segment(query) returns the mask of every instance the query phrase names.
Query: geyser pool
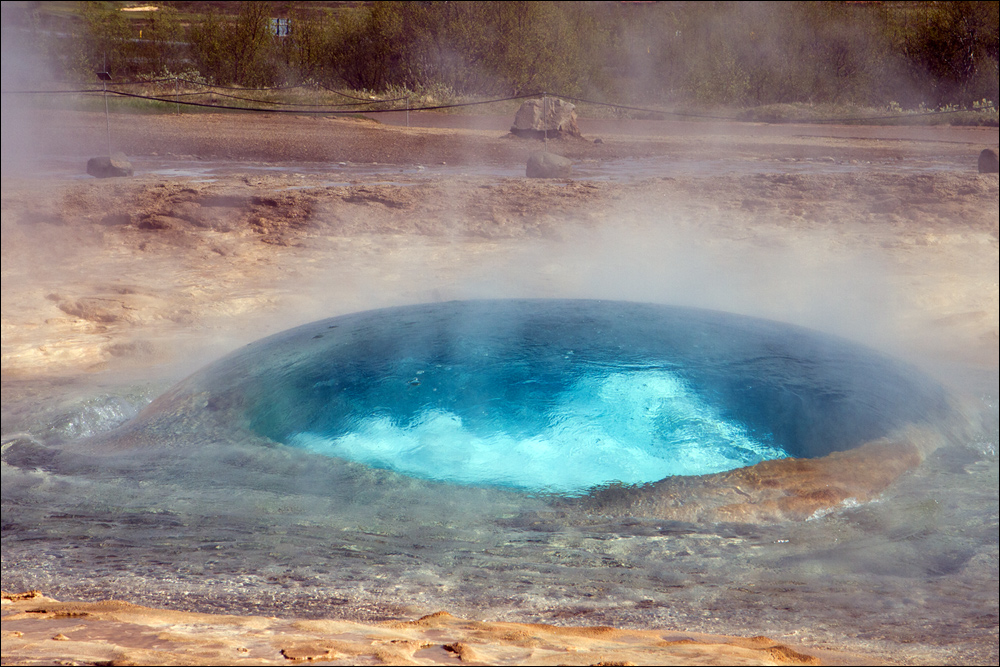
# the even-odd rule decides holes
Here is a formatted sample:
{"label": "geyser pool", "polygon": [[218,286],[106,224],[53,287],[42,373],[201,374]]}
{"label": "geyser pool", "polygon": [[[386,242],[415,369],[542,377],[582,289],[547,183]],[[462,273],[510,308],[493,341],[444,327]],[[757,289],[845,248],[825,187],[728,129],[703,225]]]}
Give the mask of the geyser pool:
{"label": "geyser pool", "polygon": [[[865,649],[890,660],[918,642],[940,656],[986,656],[971,662],[995,662],[997,482],[995,393],[982,427],[967,418],[933,379],[861,346],[796,327],[723,313],[639,304],[590,301],[478,301],[395,308],[322,320],[249,345],[174,386],[126,425],[93,436],[59,435],[42,423],[32,435],[7,437],[2,452],[3,577],[5,590],[40,589],[60,599],[116,599],[188,610],[319,618],[410,619],[441,609],[466,618],[671,629],[726,634],[751,632],[784,637],[794,628],[796,640]],[[741,438],[783,450],[791,456],[712,475],[670,477],[650,484],[602,484],[580,495],[578,478],[547,494],[535,487],[425,478],[295,446],[294,437],[307,432],[331,441],[385,423],[401,433],[454,414],[468,435],[501,441],[488,427],[506,419],[502,446],[557,432],[559,424],[545,415],[567,411],[585,423],[596,410],[618,415],[602,431],[628,427],[633,413],[644,430],[660,425],[644,410],[679,407],[711,436],[734,424]],[[912,456],[914,426],[938,441]],[[631,413],[617,398],[639,397]]]}
{"label": "geyser pool", "polygon": [[[583,364],[571,384],[545,387],[544,380],[524,378],[521,372],[495,374],[493,389],[471,406],[456,407],[451,399],[440,405],[435,394],[452,383],[468,384],[468,376],[476,372],[465,363],[445,360],[429,363],[437,373],[415,370],[410,391],[416,393],[426,383],[431,386],[423,390],[425,402],[411,413],[398,413],[389,402],[373,396],[372,416],[353,416],[323,432],[304,431],[284,439],[295,446],[428,479],[464,484],[506,486],[541,492],[581,493],[594,486],[614,482],[632,484],[656,481],[668,476],[708,474],[787,456],[784,450],[752,437],[741,424],[721,417],[680,375],[666,369],[628,368]],[[514,360],[488,356],[491,363],[537,375],[543,371],[522,367]],[[507,398],[511,385],[534,384],[532,395]],[[406,372],[391,372],[384,382],[405,383]]]}
{"label": "geyser pool", "polygon": [[785,324],[712,311],[634,303],[579,300],[496,300],[438,303],[370,311],[312,323],[259,341],[198,373],[150,407],[151,415],[205,410],[270,441],[422,479],[472,486],[500,487],[529,492],[579,496],[597,485],[650,483],[671,476],[715,473],[782,457],[819,457],[881,438],[904,425],[937,420],[948,410],[944,392],[916,371],[849,342]]}

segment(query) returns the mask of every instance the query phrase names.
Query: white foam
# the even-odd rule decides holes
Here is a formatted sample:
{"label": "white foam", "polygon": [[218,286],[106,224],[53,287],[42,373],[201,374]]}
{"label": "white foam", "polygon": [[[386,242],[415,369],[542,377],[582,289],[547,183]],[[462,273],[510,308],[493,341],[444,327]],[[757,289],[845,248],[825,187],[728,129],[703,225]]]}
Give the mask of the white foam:
{"label": "white foam", "polygon": [[498,420],[495,431],[488,434],[468,428],[459,415],[442,409],[428,409],[406,424],[384,413],[360,419],[354,432],[334,438],[306,431],[288,439],[292,445],[413,476],[468,485],[507,486],[542,492],[580,493],[595,485],[612,482],[631,484],[655,481],[671,475],[696,475],[718,472],[788,455],[781,449],[752,439],[741,425],[725,420],[678,376],[663,369],[587,375],[555,399],[546,427],[532,436],[513,436]]}

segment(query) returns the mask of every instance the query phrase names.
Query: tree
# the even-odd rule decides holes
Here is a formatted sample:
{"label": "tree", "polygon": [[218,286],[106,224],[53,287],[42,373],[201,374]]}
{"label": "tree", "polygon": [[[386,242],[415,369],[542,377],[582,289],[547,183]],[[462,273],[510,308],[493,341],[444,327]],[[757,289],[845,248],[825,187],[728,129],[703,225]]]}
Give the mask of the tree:
{"label": "tree", "polygon": [[233,83],[245,86],[266,86],[274,83],[276,68],[272,58],[272,39],[270,29],[269,2],[241,2],[239,12],[235,21],[227,21],[212,14],[191,32],[192,53],[202,74],[220,83]]}
{"label": "tree", "polygon": [[102,2],[85,2],[82,13],[85,29],[83,37],[85,61],[92,67],[103,69],[106,65],[108,70],[127,77],[136,74],[136,65],[138,45],[128,19],[115,7]]}

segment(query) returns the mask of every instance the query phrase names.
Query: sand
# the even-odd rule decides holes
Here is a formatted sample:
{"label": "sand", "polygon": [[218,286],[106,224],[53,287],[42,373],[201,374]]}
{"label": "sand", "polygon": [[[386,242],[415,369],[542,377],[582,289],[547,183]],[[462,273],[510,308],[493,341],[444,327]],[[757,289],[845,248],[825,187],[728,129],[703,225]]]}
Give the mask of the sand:
{"label": "sand", "polygon": [[[695,305],[772,318],[848,337],[919,365],[962,395],[994,388],[998,361],[998,178],[975,172],[979,150],[998,146],[997,128],[901,128],[581,122],[586,140],[549,141],[548,149],[575,160],[577,179],[525,180],[522,165],[540,143],[505,136],[502,119],[485,119],[471,130],[467,119],[428,114],[412,129],[350,119],[206,115],[113,117],[114,141],[137,164],[134,178],[98,180],[83,176],[87,156],[101,154],[104,115],[51,111],[46,131],[25,132],[23,162],[4,160],[2,204],[2,389],[4,441],[103,386],[130,384],[145,387],[151,397],[184,375],[245,342],[322,317],[389,305],[477,297],[589,297]],[[317,661],[413,663],[708,664],[863,663],[870,659],[759,638],[743,640],[686,633],[684,628],[617,630],[492,623],[437,615],[397,624],[326,621],[217,616],[149,609],[125,603],[62,603],[37,597],[5,601],[3,609],[3,662],[21,664],[67,660],[135,664]],[[921,660],[917,652],[881,660]]]}

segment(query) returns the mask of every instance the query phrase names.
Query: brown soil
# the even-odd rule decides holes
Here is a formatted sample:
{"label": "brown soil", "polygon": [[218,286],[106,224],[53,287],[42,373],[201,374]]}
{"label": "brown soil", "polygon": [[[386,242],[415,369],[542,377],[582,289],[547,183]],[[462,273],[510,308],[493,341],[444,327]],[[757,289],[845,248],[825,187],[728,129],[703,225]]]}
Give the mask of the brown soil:
{"label": "brown soil", "polygon": [[[112,147],[130,156],[188,156],[200,159],[257,160],[276,162],[341,162],[393,164],[525,164],[528,155],[542,146],[542,141],[519,139],[508,133],[510,121],[501,117],[455,116],[428,112],[411,114],[411,127],[407,128],[402,115],[381,115],[370,118],[281,115],[252,115],[235,112],[226,114],[138,115],[111,114]],[[678,157],[711,157],[720,154],[741,159],[832,157],[838,160],[919,160],[928,156],[967,155],[974,171],[979,150],[997,145],[997,128],[968,127],[879,127],[826,125],[658,121],[583,120],[579,121],[584,137],[556,140],[548,147],[573,160],[606,160],[668,155]],[[18,139],[26,145],[25,152],[97,155],[107,152],[104,114],[65,111],[36,114]]]}

